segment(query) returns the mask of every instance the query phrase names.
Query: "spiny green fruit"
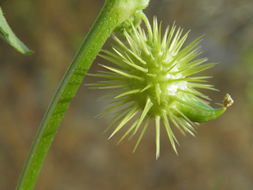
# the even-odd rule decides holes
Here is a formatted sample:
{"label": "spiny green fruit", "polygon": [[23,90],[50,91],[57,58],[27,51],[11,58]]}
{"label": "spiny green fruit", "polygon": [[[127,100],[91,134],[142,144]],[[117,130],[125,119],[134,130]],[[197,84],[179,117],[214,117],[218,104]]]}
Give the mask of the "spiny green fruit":
{"label": "spiny green fruit", "polygon": [[214,63],[207,63],[207,58],[199,58],[201,52],[198,46],[201,39],[200,37],[184,46],[186,40],[189,32],[184,33],[182,29],[174,25],[166,29],[162,36],[162,27],[154,17],[152,27],[144,15],[143,19],[146,27],[146,31],[140,26],[132,26],[132,30],[125,30],[123,34],[125,42],[114,36],[115,44],[111,51],[103,50],[102,57],[113,64],[113,66],[100,65],[107,70],[100,71],[96,74],[90,74],[107,80],[91,85],[101,89],[117,89],[112,94],[112,99],[110,107],[103,112],[106,113],[113,112],[115,116],[112,126],[117,125],[109,138],[113,136],[125,126],[130,125],[119,142],[121,142],[127,135],[132,136],[141,131],[133,151],[135,151],[151,121],[155,121],[156,135],[156,158],[158,158],[160,153],[160,127],[163,125],[174,150],[177,154],[176,145],[178,142],[172,130],[172,125],[183,133],[189,133],[193,136],[195,131],[193,126],[197,123],[209,121],[214,119],[221,115],[232,102],[231,96],[226,96],[224,104],[221,108],[212,108],[209,104],[210,98],[197,90],[198,89],[216,90],[213,86],[207,83],[208,76],[194,76],[197,74],[214,66]]}

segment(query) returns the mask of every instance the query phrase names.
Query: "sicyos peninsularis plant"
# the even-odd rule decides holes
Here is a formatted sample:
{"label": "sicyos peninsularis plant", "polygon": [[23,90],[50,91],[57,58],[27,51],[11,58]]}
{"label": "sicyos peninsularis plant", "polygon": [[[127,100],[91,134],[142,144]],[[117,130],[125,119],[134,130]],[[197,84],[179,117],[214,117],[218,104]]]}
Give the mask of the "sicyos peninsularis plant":
{"label": "sicyos peninsularis plant", "polygon": [[107,80],[94,84],[89,84],[100,89],[116,89],[111,95],[112,99],[111,104],[103,113],[114,112],[114,118],[112,126],[117,125],[109,138],[113,136],[125,126],[128,124],[128,128],[122,137],[119,141],[120,143],[125,137],[135,135],[139,130],[140,133],[133,151],[135,151],[141,140],[151,121],[154,121],[156,132],[156,158],[158,158],[160,153],[160,129],[163,125],[170,141],[175,152],[177,153],[176,145],[178,141],[173,132],[172,126],[180,130],[183,134],[188,133],[194,135],[194,125],[202,122],[206,122],[215,119],[224,113],[224,112],[233,102],[232,98],[227,94],[225,97],[223,106],[219,108],[214,108],[209,105],[210,98],[197,89],[201,89],[216,90],[213,86],[207,83],[208,76],[203,76],[195,75],[214,66],[214,63],[207,63],[207,58],[199,58],[201,51],[199,45],[201,38],[196,39],[184,46],[188,36],[189,32],[184,33],[182,28],[173,25],[167,28],[162,36],[162,26],[154,17],[152,26],[147,19],[144,15],[143,20],[146,28],[145,30],[140,26],[132,26],[131,30],[123,30],[124,42],[115,36],[114,37],[115,44],[111,51],[103,50],[101,57],[113,64],[113,66],[101,65],[105,70],[90,75],[106,79]]}

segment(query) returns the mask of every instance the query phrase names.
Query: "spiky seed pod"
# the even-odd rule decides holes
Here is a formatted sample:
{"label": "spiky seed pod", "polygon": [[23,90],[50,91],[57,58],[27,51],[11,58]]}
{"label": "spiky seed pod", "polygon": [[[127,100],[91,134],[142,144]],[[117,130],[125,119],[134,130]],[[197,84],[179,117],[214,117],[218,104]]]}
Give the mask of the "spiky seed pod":
{"label": "spiky seed pod", "polygon": [[135,151],[151,121],[154,121],[156,130],[156,158],[158,158],[160,153],[160,129],[163,124],[173,149],[177,153],[176,145],[178,142],[172,130],[171,124],[184,134],[187,133],[194,135],[194,125],[198,122],[202,122],[214,119],[221,115],[225,111],[226,105],[218,109],[208,106],[210,99],[196,89],[202,89],[215,90],[212,85],[206,83],[207,76],[194,76],[194,75],[214,66],[214,63],[207,63],[207,58],[199,58],[201,52],[198,46],[201,38],[195,40],[184,46],[186,40],[189,32],[184,33],[182,29],[174,25],[167,28],[162,36],[162,29],[156,18],[153,19],[152,27],[145,16],[143,19],[147,30],[142,29],[141,26],[134,27],[130,30],[124,31],[125,43],[115,36],[114,37],[115,44],[111,51],[103,50],[101,57],[113,64],[113,66],[100,65],[107,70],[101,71],[97,74],[90,74],[107,80],[91,85],[101,89],[117,89],[112,95],[113,96],[110,107],[103,112],[106,113],[113,112],[115,116],[112,126],[117,125],[109,138],[113,137],[120,130],[129,123],[130,125],[119,142],[121,142],[127,135],[132,136],[141,131],[133,151]]}

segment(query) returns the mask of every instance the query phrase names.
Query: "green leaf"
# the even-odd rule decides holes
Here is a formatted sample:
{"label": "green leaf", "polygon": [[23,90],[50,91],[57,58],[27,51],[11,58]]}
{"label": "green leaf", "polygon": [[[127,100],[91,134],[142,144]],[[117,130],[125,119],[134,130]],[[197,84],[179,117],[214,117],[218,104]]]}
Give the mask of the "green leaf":
{"label": "green leaf", "polygon": [[13,47],[18,51],[23,54],[31,54],[32,52],[23,42],[18,39],[8,24],[3,14],[1,7],[0,8],[0,38],[1,38],[7,42],[7,43]]}

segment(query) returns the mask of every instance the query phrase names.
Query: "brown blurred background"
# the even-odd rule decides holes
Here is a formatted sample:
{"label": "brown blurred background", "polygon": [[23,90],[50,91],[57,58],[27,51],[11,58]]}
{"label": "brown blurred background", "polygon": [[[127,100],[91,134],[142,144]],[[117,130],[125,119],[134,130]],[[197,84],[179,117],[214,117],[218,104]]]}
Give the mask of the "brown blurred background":
{"label": "brown blurred background", "polygon": [[[109,142],[103,131],[109,122],[109,118],[101,119],[94,118],[105,107],[106,103],[96,100],[106,92],[88,89],[83,84],[68,111],[46,160],[36,187],[37,190],[173,190],[253,190],[253,28],[253,0],[151,0],[149,8],[145,11],[151,19],[154,14],[162,21],[165,26],[174,22],[186,29],[191,29],[190,39],[205,34],[202,44],[205,56],[209,56],[209,61],[221,63],[206,73],[215,76],[210,80],[221,92],[207,92],[213,99],[214,103],[221,102],[226,92],[230,93],[236,102],[225,115],[214,121],[202,124],[197,128],[197,137],[177,135],[181,144],[179,148],[179,156],[175,155],[169,145],[166,136],[162,134],[161,155],[159,160],[155,160],[154,132],[151,127],[135,155],[131,153],[135,140],[123,142],[119,147],[115,145],[116,138]],[[19,37],[29,45],[35,52],[32,56],[23,56],[17,53],[4,42],[0,42],[0,181],[0,190],[13,190],[40,121],[42,117],[58,83],[103,3],[101,0],[0,0],[0,4],[10,24]],[[97,69],[97,63],[104,61],[98,58],[93,66],[92,71]],[[85,83],[95,79],[86,78]],[[111,44],[109,40],[107,46]]]}

